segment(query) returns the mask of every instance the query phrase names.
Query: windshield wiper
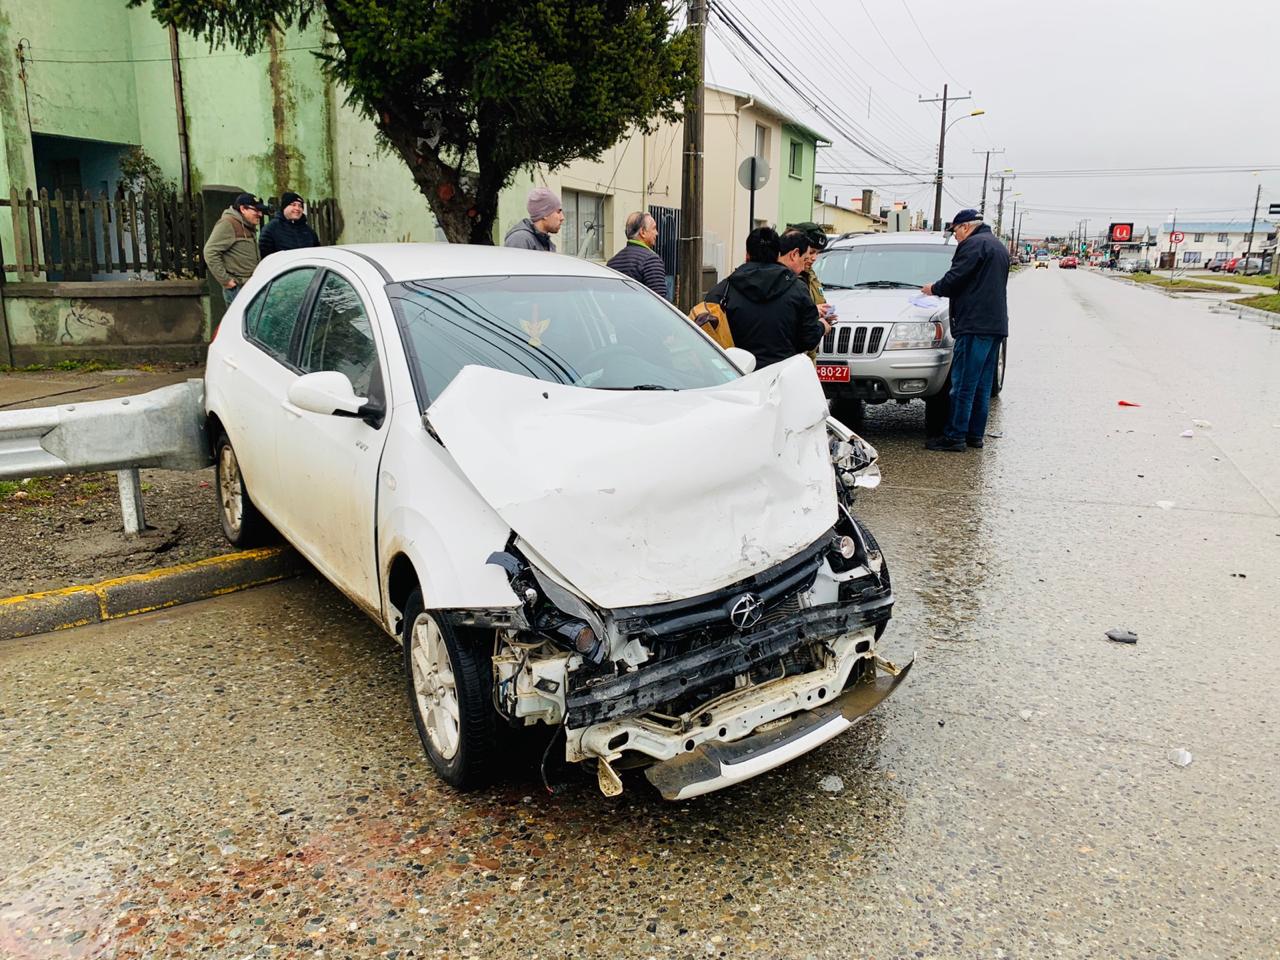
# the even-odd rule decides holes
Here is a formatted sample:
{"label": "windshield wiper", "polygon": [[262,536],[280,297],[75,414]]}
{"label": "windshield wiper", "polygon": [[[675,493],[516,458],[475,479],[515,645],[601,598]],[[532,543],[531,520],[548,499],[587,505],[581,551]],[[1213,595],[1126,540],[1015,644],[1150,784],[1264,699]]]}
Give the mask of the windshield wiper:
{"label": "windshield wiper", "polygon": [[827,283],[823,282],[821,286],[825,289],[853,289],[853,287],[844,284],[832,283]]}
{"label": "windshield wiper", "polygon": [[640,384],[627,387],[602,387],[598,389],[619,391],[626,390],[638,390],[654,391],[675,390],[678,388],[673,388],[663,385],[662,384]]}
{"label": "windshield wiper", "polygon": [[900,281],[882,280],[863,282],[855,284],[853,288],[905,288],[916,289],[920,287],[920,284],[910,283]]}

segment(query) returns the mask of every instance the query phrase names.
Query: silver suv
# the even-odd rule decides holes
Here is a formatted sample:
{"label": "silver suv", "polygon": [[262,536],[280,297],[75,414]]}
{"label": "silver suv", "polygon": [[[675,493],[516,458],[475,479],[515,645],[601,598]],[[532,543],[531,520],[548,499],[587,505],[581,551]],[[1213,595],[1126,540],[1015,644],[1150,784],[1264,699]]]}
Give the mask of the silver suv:
{"label": "silver suv", "polygon": [[[928,232],[901,232],[843,237],[830,243],[815,265],[827,299],[837,310],[832,329],[819,346],[817,365],[819,378],[839,420],[856,424],[861,419],[866,403],[925,401],[927,433],[940,434],[949,412],[950,371],[954,342],[950,333],[948,300],[939,297],[933,306],[917,306],[920,286],[943,277],[956,250],[950,235]],[[1003,385],[1006,349],[1002,343],[991,395],[998,395]]]}

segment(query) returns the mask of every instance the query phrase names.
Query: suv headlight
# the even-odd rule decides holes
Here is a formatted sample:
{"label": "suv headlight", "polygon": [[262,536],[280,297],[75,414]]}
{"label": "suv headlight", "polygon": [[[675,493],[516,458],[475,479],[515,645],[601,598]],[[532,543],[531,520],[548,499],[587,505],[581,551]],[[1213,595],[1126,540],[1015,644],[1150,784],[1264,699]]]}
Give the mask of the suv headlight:
{"label": "suv headlight", "polygon": [[909,321],[894,323],[884,348],[886,350],[936,347],[941,344],[944,336],[944,327],[940,321]]}

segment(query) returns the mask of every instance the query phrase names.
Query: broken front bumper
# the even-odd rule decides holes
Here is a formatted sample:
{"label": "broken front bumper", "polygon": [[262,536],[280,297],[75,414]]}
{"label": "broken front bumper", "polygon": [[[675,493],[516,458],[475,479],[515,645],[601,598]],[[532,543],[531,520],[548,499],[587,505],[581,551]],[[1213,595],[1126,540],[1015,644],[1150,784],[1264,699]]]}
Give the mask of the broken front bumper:
{"label": "broken front bumper", "polygon": [[[731,786],[773,769],[816,748],[856,724],[894,691],[905,678],[914,662],[914,657],[904,667],[868,682],[859,682],[833,700],[797,715],[780,727],[731,742],[707,742],[686,753],[646,768],[645,774],[666,800],[676,800],[689,798]],[[889,666],[877,660],[878,665]]]}
{"label": "broken front bumper", "polygon": [[[858,603],[831,604],[802,610],[760,630],[571,691],[568,697],[567,759],[596,759],[603,791],[612,794],[622,789],[611,764],[626,755],[629,763],[650,763],[646,774],[668,799],[680,799],[719,789],[769,770],[815,747],[848,728],[892,691],[905,673],[877,658],[874,649],[877,630],[890,616],[893,595],[885,587]],[[762,665],[777,664],[799,647],[819,643],[826,649],[825,663],[816,668],[752,684],[744,679]],[[680,696],[700,690],[723,691],[673,717],[666,705]],[[893,680],[877,680],[877,665],[889,671]]]}

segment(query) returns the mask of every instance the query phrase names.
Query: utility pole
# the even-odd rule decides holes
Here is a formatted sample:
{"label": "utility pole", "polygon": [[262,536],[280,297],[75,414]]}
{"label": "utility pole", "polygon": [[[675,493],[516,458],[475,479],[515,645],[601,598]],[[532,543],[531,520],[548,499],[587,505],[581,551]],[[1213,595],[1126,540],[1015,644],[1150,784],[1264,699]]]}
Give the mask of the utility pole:
{"label": "utility pole", "polygon": [[1017,220],[1017,202],[1016,198],[1013,202],[1013,208],[1011,218],[1011,232],[1009,245],[1009,249],[1011,256],[1014,252],[1014,236]]}
{"label": "utility pole", "polygon": [[943,97],[928,100],[920,99],[919,103],[942,103],[941,120],[938,150],[938,158],[935,182],[935,205],[932,229],[936,232],[942,230],[941,210],[943,178],[947,107],[948,101],[953,102],[971,99],[971,96],[960,96],[952,98],[948,97],[948,85],[944,83]]}
{"label": "utility pole", "polygon": [[1006,181],[1006,176],[1002,175],[999,179],[1000,181],[999,198],[997,208],[997,214],[996,235],[998,239],[1001,234],[1002,228],[1003,206]]}
{"label": "utility pole", "polygon": [[681,235],[679,244],[680,266],[677,282],[677,306],[687,314],[701,298],[703,247],[703,218],[702,214],[704,171],[703,143],[704,122],[705,33],[707,18],[707,0],[688,0],[688,29],[692,31],[696,49],[697,73],[693,95],[684,103],[684,132],[683,141]]}
{"label": "utility pole", "polygon": [[1256,223],[1260,199],[1261,184],[1259,182],[1255,196],[1255,204],[1249,233],[1246,239],[1247,241],[1245,259],[1245,266],[1247,271],[1248,260],[1250,256]]}
{"label": "utility pole", "polygon": [[985,204],[987,191],[990,155],[994,154],[1002,154],[1006,151],[1003,149],[989,149],[985,151],[973,151],[974,154],[985,153],[983,180],[979,214],[985,217]]}

